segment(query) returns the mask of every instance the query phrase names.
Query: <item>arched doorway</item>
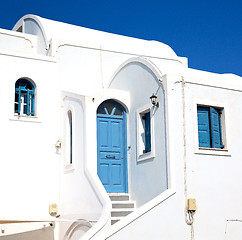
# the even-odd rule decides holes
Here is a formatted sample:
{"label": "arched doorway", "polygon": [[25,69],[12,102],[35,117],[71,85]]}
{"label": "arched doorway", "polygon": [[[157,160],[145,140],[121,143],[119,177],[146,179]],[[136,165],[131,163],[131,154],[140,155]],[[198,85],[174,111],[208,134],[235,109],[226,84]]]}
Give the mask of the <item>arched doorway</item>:
{"label": "arched doorway", "polygon": [[127,170],[126,133],[127,129],[126,124],[126,112],[122,105],[117,102],[113,100],[109,99],[100,104],[97,110],[97,169],[98,175],[105,188],[107,192],[127,192]]}

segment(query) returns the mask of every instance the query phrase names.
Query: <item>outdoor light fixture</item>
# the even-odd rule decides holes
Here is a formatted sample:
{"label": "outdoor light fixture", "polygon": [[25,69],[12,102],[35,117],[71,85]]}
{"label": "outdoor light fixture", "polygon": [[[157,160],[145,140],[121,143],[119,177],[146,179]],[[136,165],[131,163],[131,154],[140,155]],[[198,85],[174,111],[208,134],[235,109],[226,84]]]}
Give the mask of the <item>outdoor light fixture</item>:
{"label": "outdoor light fixture", "polygon": [[152,95],[151,97],[150,97],[152,105],[156,107],[159,107],[159,102],[157,100],[157,96],[153,94]]}
{"label": "outdoor light fixture", "polygon": [[55,147],[58,151],[61,147],[61,141],[62,140],[58,139],[55,145]]}

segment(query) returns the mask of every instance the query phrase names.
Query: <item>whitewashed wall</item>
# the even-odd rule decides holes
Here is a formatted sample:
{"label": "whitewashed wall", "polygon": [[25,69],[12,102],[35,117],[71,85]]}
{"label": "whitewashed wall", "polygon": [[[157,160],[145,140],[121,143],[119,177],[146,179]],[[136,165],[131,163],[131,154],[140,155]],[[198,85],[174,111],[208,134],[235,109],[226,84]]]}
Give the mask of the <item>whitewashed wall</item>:
{"label": "whitewashed wall", "polygon": [[37,37],[33,35],[20,33],[2,29],[0,29],[0,42],[1,42],[0,46],[0,50],[1,52],[7,54],[12,55],[25,54],[23,55],[30,54],[35,54],[37,49]]}
{"label": "whitewashed wall", "polygon": [[[70,217],[74,219],[80,217],[78,218],[86,219],[89,221],[97,221],[100,216],[102,210],[102,206],[99,201],[85,173],[85,169],[86,165],[85,160],[85,153],[86,149],[85,138],[86,130],[84,129],[85,125],[84,107],[85,102],[83,97],[65,92],[62,93],[63,103],[62,121],[63,125],[62,132],[62,142],[63,146],[62,151],[62,159],[61,174],[62,178],[61,183],[61,198],[62,212],[63,216]],[[65,128],[67,127],[67,116],[68,111],[72,112],[72,164],[68,163],[67,155],[65,152],[65,142],[67,139]]]}
{"label": "whitewashed wall", "polygon": [[[209,239],[223,239],[225,236],[226,226],[228,220],[242,220],[242,211],[240,207],[242,198],[241,185],[242,179],[241,170],[242,166],[241,157],[242,132],[241,123],[242,117],[241,113],[242,109],[240,102],[242,101],[242,95],[241,86],[233,87],[233,79],[227,78],[227,86],[222,86],[219,80],[214,77],[210,76],[215,82],[210,81],[209,86],[204,84],[207,79],[199,80],[200,84],[195,84],[189,83],[198,80],[194,77],[193,81],[185,77],[188,83],[185,86],[186,112],[186,127],[188,174],[187,182],[188,190],[188,195],[197,199],[198,208],[194,225],[195,233],[196,238],[200,239],[204,238]],[[222,124],[222,128],[225,133],[226,130],[226,140],[224,135],[223,141],[226,149],[218,151],[219,150],[198,151],[197,140],[197,127],[194,123],[197,121],[196,110],[197,104],[204,104],[216,107],[223,107],[223,113],[226,120]],[[238,225],[234,230],[237,234],[237,236],[241,235],[241,229]]]}
{"label": "whitewashed wall", "polygon": [[[155,115],[155,146],[156,158],[137,163],[136,148],[136,124],[135,113],[138,108],[150,103],[149,97],[158,89],[158,75],[140,63],[133,63],[123,67],[124,63],[130,58],[137,57],[144,59],[139,52],[125,53],[107,50],[103,51],[101,45],[89,46],[89,40],[83,44],[64,43],[58,39],[52,39],[54,57],[46,57],[35,54],[44,46],[35,36],[1,30],[0,35],[3,45],[0,45],[0,90],[1,116],[0,123],[1,165],[0,169],[1,193],[0,207],[1,219],[26,220],[49,219],[48,205],[54,202],[59,204],[59,211],[64,217],[100,220],[91,230],[96,231],[108,225],[111,205],[106,193],[97,175],[96,110],[100,103],[107,99],[116,99],[126,107],[128,114],[128,144],[131,148],[128,153],[129,175],[129,191],[141,210],[131,215],[125,226],[117,224],[109,238],[122,239],[128,236],[137,236],[141,239],[159,238],[168,239],[190,239],[192,228],[185,223],[186,199],[192,197],[197,199],[197,209],[194,221],[194,239],[230,239],[241,234],[240,220],[242,220],[241,203],[242,199],[241,188],[242,177],[241,172],[241,111],[242,89],[241,78],[230,75],[222,75],[187,69],[181,64],[183,59],[176,58],[168,60],[150,57],[147,61],[153,61],[160,74],[163,88],[159,88],[158,95],[160,106]],[[203,104],[223,107],[225,116],[226,142],[227,151],[199,150],[197,146],[196,104]],[[14,117],[14,90],[16,80],[26,77],[32,80],[36,85],[36,117]],[[70,104],[74,110],[75,134],[74,152],[75,170],[65,171],[63,149],[56,151],[55,144],[59,138],[64,145],[64,121],[66,112]],[[168,188],[173,190],[173,195],[164,201],[158,202],[149,200],[158,199]],[[30,23],[28,32],[42,35],[41,29],[31,29],[36,26]],[[92,31],[91,38],[97,33]],[[117,44],[123,42],[121,37]],[[129,43],[135,44],[135,39]],[[148,211],[142,212],[144,208]]]}
{"label": "whitewashed wall", "polygon": [[[110,88],[123,90],[129,92],[131,97],[130,101],[131,105],[127,116],[128,118],[128,150],[128,179],[129,191],[133,199],[136,200],[137,206],[139,206],[152,199],[167,189],[167,176],[166,153],[166,138],[165,115],[165,98],[163,90],[163,86],[159,83],[157,76],[146,66],[138,62],[134,62],[129,64],[119,71],[111,83]],[[138,139],[137,134],[138,129],[137,122],[138,113],[137,110],[145,106],[151,108],[151,115],[154,114],[154,127],[152,135],[152,140],[154,156],[148,159],[139,162],[139,154],[137,148]],[[151,107],[150,97],[153,93],[157,94],[160,105],[159,108]]]}
{"label": "whitewashed wall", "polygon": [[[35,59],[18,57],[14,57],[7,55],[0,55],[1,70],[0,75],[0,94],[2,113],[0,128],[1,128],[1,161],[0,174],[1,182],[5,183],[2,188],[1,203],[0,205],[1,219],[28,219],[45,218],[49,217],[48,207],[51,202],[58,202],[59,182],[59,154],[56,153],[55,144],[60,136],[60,121],[59,117],[60,111],[59,91],[56,76],[55,62],[42,59]],[[36,85],[36,116],[32,117],[22,117],[14,116],[15,82],[20,78],[30,78]]]}

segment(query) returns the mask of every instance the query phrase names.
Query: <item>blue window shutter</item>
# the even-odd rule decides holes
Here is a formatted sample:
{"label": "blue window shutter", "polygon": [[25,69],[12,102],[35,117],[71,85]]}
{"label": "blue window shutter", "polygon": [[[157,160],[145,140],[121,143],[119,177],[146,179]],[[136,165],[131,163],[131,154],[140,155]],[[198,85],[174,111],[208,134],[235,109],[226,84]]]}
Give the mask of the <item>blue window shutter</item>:
{"label": "blue window shutter", "polygon": [[151,150],[151,138],[150,123],[150,112],[149,112],[145,114],[145,152],[150,152]]}
{"label": "blue window shutter", "polygon": [[198,127],[199,146],[200,147],[210,148],[211,147],[210,142],[210,136],[209,119],[209,108],[207,107],[198,107],[197,109]]}
{"label": "blue window shutter", "polygon": [[30,115],[30,96],[29,89],[27,89],[27,115]]}
{"label": "blue window shutter", "polygon": [[[14,109],[15,113],[27,115],[36,115],[34,114],[35,110],[35,95],[34,97],[35,92],[35,88],[31,82],[26,79],[20,79],[16,81],[15,86],[15,107]],[[22,109],[22,114],[21,111],[21,107]]]}
{"label": "blue window shutter", "polygon": [[221,118],[222,110],[221,109],[217,111],[219,111],[219,123],[220,137],[220,148],[224,148],[223,140],[222,139],[222,131],[221,122]]}
{"label": "blue window shutter", "polygon": [[18,114],[20,114],[21,108],[21,88],[20,86],[18,90],[19,94],[18,105]]}
{"label": "blue window shutter", "polygon": [[15,113],[19,113],[20,112],[19,109],[19,103],[20,105],[19,98],[19,88],[15,88],[15,94],[16,94],[18,99],[17,100],[15,96],[15,102],[19,102],[17,104],[17,108],[15,105]]}
{"label": "blue window shutter", "polygon": [[34,116],[35,110],[35,101],[34,90],[31,91],[31,97],[32,95],[31,100],[31,115]]}
{"label": "blue window shutter", "polygon": [[212,107],[210,107],[210,116],[211,132],[212,148],[223,148],[221,136],[221,124],[220,111],[219,109],[215,109]]}

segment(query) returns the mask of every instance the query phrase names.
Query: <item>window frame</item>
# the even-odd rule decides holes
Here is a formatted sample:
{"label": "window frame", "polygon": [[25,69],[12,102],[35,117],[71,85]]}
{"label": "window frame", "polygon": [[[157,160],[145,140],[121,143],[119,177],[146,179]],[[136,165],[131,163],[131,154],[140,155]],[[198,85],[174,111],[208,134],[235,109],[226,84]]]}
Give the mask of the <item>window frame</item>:
{"label": "window frame", "polygon": [[[14,102],[14,115],[16,116],[23,117],[21,116],[28,117],[35,117],[36,115],[35,104],[36,106],[36,86],[34,82],[27,78],[19,78],[15,83]],[[20,82],[16,88],[16,85],[17,83],[22,81],[26,81],[31,87],[31,90],[30,88],[26,88],[26,86],[21,86]],[[26,102],[22,102],[22,96],[26,95]],[[26,115],[24,112],[24,106],[26,106]],[[17,102],[16,100],[16,96],[18,97]]]}
{"label": "window frame", "polygon": [[[207,148],[224,149],[224,147],[222,135],[222,130],[221,121],[223,109],[219,108],[216,108],[212,106],[205,106],[197,105],[197,111],[198,127],[198,131],[199,148]],[[201,137],[203,136],[199,134],[200,133],[202,132],[206,132],[208,134],[203,135],[205,137]],[[199,125],[199,119],[201,119],[203,115],[203,120],[201,125],[200,123]]]}
{"label": "window frame", "polygon": [[[76,164],[75,159],[75,132],[72,130],[75,129],[75,111],[73,106],[72,106],[69,102],[65,110],[64,125],[63,147],[64,165],[64,173],[74,171],[76,167],[75,164]],[[69,112],[70,114],[71,112],[71,120],[70,117]]]}
{"label": "window frame", "polygon": [[65,142],[65,158],[66,165],[72,165],[73,163],[73,115],[71,110],[69,109],[67,112],[66,121],[66,125]]}
{"label": "window frame", "polygon": [[[223,102],[205,99],[194,98],[193,101],[193,107],[194,111],[193,115],[194,135],[194,151],[196,154],[217,155],[231,156],[230,139],[228,130],[230,125],[229,122],[229,111],[228,113],[229,108],[227,104]],[[198,125],[198,116],[197,112],[199,106],[204,107],[211,107],[217,109],[221,109],[222,111],[220,118],[221,120],[221,131],[222,143],[224,146],[224,148],[213,148],[201,147],[199,146]]]}
{"label": "window frame", "polygon": [[[137,151],[136,149],[137,157],[137,162],[138,162],[150,159],[155,157],[155,147],[154,128],[154,108],[152,104],[148,104],[144,106],[138,109],[137,109],[136,113],[137,131],[137,141],[136,139],[137,145]],[[150,112],[150,151],[146,152],[144,152],[146,147],[144,143],[141,142],[143,142],[142,135],[143,134],[145,133],[145,127],[143,123],[142,122],[142,117],[149,112]]]}

